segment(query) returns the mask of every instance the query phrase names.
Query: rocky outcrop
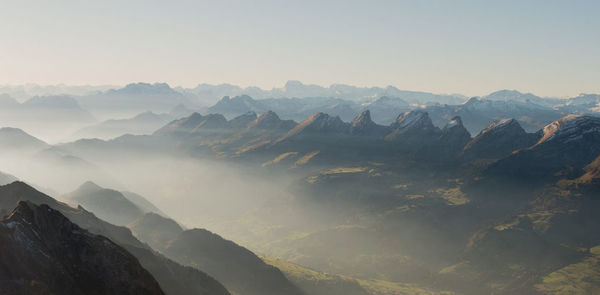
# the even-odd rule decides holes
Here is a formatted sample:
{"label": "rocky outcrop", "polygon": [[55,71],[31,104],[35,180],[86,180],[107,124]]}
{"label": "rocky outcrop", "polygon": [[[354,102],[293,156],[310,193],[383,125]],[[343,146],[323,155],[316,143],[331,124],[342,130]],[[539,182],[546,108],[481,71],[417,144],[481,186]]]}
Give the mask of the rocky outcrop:
{"label": "rocky outcrop", "polygon": [[135,257],[121,247],[105,237],[92,234],[73,223],[60,213],[46,205],[37,205],[26,202],[20,202],[10,215],[0,222],[0,293],[7,294],[164,294],[156,280],[143,268]]}
{"label": "rocky outcrop", "polygon": [[528,147],[534,144],[538,137],[537,135],[528,133],[524,130],[516,120],[512,119],[503,119],[491,123],[465,146],[462,154],[468,159],[484,158],[485,159],[497,159],[508,155],[516,150]]}
{"label": "rocky outcrop", "polygon": [[373,122],[371,118],[370,112],[369,110],[365,110],[351,122],[351,126],[350,133],[354,135],[357,135],[371,137],[383,137],[389,130],[384,126],[379,125]]}

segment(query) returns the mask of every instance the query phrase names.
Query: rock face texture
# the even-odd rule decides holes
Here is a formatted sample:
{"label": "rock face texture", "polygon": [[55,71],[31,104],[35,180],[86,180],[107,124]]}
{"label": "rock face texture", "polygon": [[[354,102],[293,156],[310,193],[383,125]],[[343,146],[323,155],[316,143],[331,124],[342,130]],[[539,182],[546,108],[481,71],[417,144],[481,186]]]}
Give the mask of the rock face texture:
{"label": "rock face texture", "polygon": [[296,126],[295,122],[291,120],[281,120],[279,116],[275,112],[271,111],[267,111],[258,115],[255,120],[254,120],[247,125],[250,129],[278,130],[284,131],[288,131]]}
{"label": "rock face texture", "polygon": [[393,130],[384,137],[386,141],[398,143],[406,148],[413,149],[419,149],[421,146],[430,144],[436,140],[441,134],[441,130],[434,126],[427,112],[419,110],[404,113],[398,116],[396,120],[389,127]]}
{"label": "rock face texture", "polygon": [[377,138],[382,137],[389,131],[386,127],[379,125],[372,121],[370,112],[369,110],[365,110],[351,122],[351,133],[354,135],[359,135],[371,137],[375,137]]}
{"label": "rock face texture", "polygon": [[[36,190],[23,182],[18,181],[0,187],[0,216],[9,214],[21,201],[25,201],[40,205],[45,204],[58,211],[65,216],[72,222],[94,234],[105,236],[124,248],[136,258],[139,262],[158,282],[163,291],[168,295],[185,295],[189,294],[216,295],[228,295],[229,293],[219,282],[199,270],[181,265],[165,257],[154,251],[134,237],[128,228],[117,226],[99,219],[93,214],[80,207],[74,208],[58,201]],[[31,294],[29,293],[15,293],[19,294]],[[87,293],[74,293],[78,295]],[[64,294],[59,292],[54,294]]]}
{"label": "rock face texture", "polygon": [[440,135],[439,140],[447,145],[453,149],[461,149],[471,140],[471,136],[467,129],[464,126],[462,120],[460,116],[456,116],[449,121],[442,130],[442,134]]}
{"label": "rock face texture", "polygon": [[525,131],[515,119],[503,119],[489,124],[485,129],[465,146],[463,152],[466,157],[489,158],[499,158],[507,155],[516,150],[528,147],[534,144],[539,137],[538,135],[525,132]]}
{"label": "rock face texture", "polygon": [[492,173],[501,173],[515,175],[524,180],[541,179],[554,176],[567,175],[575,177],[585,173],[584,167],[596,159],[600,153],[600,118],[582,115],[568,115],[549,124],[536,134],[537,142],[528,148],[513,154],[499,161],[488,170]]}
{"label": "rock face texture", "polygon": [[37,205],[27,202],[20,202],[10,215],[4,218],[0,223],[0,294],[153,294],[160,295],[164,294],[155,279],[140,264],[136,258],[124,249],[103,236],[94,235],[74,224],[60,213],[46,205]]}
{"label": "rock face texture", "polygon": [[318,136],[337,134],[350,134],[350,124],[342,121],[339,117],[333,117],[321,112],[318,112],[308,117],[293,128],[288,133],[276,140],[276,143],[284,141],[293,138],[297,138],[303,136],[320,135]]}

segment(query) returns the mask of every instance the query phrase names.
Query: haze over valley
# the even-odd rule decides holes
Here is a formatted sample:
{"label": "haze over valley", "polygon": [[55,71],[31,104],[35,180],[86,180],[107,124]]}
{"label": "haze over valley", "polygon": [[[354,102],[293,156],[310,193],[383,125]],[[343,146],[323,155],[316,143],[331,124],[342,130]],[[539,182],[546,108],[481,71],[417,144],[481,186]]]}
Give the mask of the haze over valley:
{"label": "haze over valley", "polygon": [[[254,90],[257,99],[243,93],[242,88],[202,85],[202,91],[175,89],[166,84],[133,83],[124,87],[83,95],[35,96],[36,111],[50,115],[60,110],[78,110],[61,116],[60,121],[76,131],[60,140],[52,119],[41,121],[12,117],[0,131],[3,195],[8,200],[3,209],[8,214],[18,200],[30,202],[19,211],[45,204],[70,218],[75,210],[92,213],[93,222],[82,217],[72,221],[91,232],[104,235],[124,247],[146,247],[166,263],[192,267],[213,277],[226,289],[237,294],[400,294],[453,292],[459,294],[504,293],[509,294],[553,293],[568,288],[590,288],[560,278],[592,262],[596,244],[595,223],[596,168],[600,151],[599,95],[588,94],[570,98],[545,98],[504,89],[479,98],[405,91],[393,88],[321,87],[289,81],[284,88],[265,91]],[[177,285],[158,269],[148,269],[166,293],[180,292]],[[79,120],[80,112],[94,118],[108,115],[118,109],[113,118],[86,125]],[[28,101],[12,103],[14,112],[28,112]],[[247,277],[258,270],[261,275],[251,285]],[[92,225],[99,222],[109,222],[114,229]],[[225,95],[207,104],[208,95]],[[580,280],[594,279],[595,274],[585,274]],[[109,105],[94,100],[112,99],[118,93]],[[25,131],[34,129],[39,138]]]}
{"label": "haze over valley", "polygon": [[600,294],[600,51],[598,3],[591,1],[324,1],[79,1],[4,1],[0,6],[0,294],[17,295],[146,294],[169,295],[361,295]]}

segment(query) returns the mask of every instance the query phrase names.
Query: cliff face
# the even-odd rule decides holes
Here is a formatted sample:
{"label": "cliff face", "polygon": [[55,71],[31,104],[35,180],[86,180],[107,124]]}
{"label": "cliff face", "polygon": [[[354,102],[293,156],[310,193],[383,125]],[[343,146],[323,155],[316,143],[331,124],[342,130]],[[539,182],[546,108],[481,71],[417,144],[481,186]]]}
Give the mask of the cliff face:
{"label": "cliff face", "polygon": [[0,222],[0,294],[153,294],[160,295],[164,294],[155,279],[140,264],[136,258],[124,249],[103,236],[94,235],[74,224],[60,213],[46,205],[38,205],[28,202],[19,202],[18,206]]}

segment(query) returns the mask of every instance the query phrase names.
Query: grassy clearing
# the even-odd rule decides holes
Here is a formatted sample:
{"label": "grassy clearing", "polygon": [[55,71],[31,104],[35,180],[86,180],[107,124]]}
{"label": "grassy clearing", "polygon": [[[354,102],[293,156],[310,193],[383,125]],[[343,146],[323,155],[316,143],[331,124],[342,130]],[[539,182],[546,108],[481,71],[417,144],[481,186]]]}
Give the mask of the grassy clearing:
{"label": "grassy clearing", "polygon": [[268,161],[262,164],[262,167],[266,167],[274,164],[278,164],[281,161],[289,157],[297,156],[298,152],[287,152],[278,156],[274,159],[270,161]]}
{"label": "grassy clearing", "polygon": [[307,163],[308,163],[308,161],[320,153],[321,152],[317,150],[304,155],[300,159],[296,161],[294,166],[296,167],[301,166]]}
{"label": "grassy clearing", "polygon": [[600,294],[600,245],[590,249],[590,255],[578,263],[572,264],[562,268],[544,277],[541,284],[536,285],[536,289],[545,294]]}
{"label": "grassy clearing", "polygon": [[448,189],[441,188],[434,191],[433,192],[437,193],[440,197],[444,199],[451,205],[462,205],[466,204],[470,201],[464,194],[461,190],[459,186],[454,188],[446,188]]}
{"label": "grassy clearing", "polygon": [[[324,294],[330,294],[334,293],[345,294],[389,295],[425,295],[438,294],[449,295],[454,293],[448,292],[441,292],[429,290],[413,284],[392,282],[383,280],[363,279],[358,279],[347,276],[330,274],[321,272],[289,262],[275,258],[262,256],[262,258],[265,262],[278,268],[293,282],[302,288],[307,288],[307,286],[319,286],[329,288]],[[320,293],[318,289],[314,292]]]}

